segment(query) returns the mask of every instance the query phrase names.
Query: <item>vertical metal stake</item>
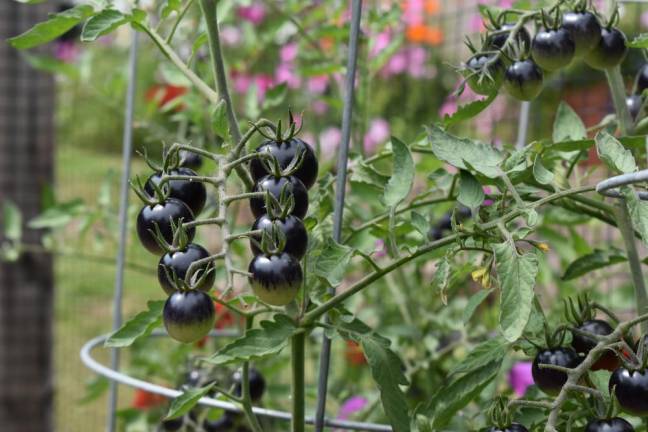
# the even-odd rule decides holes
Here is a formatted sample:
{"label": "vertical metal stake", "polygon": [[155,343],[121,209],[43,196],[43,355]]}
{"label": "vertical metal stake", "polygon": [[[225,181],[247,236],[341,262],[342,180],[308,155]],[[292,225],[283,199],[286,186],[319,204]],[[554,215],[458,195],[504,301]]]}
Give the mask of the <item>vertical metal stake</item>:
{"label": "vertical metal stake", "polygon": [[[129,61],[129,71],[123,135],[122,170],[119,203],[119,225],[120,229],[118,251],[116,259],[116,275],[114,289],[113,312],[113,331],[119,329],[122,324],[122,301],[124,274],[124,265],[127,239],[129,184],[132,149],[132,127],[134,112],[134,101],[136,85],[137,66],[138,32],[132,29],[130,56]],[[116,412],[118,393],[118,384],[111,380],[108,404],[107,432],[114,432],[116,428]],[[111,349],[111,367],[114,371],[119,369],[120,358],[118,349]]]}
{"label": "vertical metal stake", "polygon": [[521,104],[521,108],[519,117],[518,130],[516,144],[516,149],[522,149],[526,144],[528,129],[530,113],[530,101],[523,101]]}
{"label": "vertical metal stake", "polygon": [[[348,153],[351,131],[351,121],[353,109],[355,81],[362,6],[362,0],[353,0],[347,67],[342,124],[342,140],[337,165],[336,192],[334,214],[333,238],[336,242],[340,242],[341,238],[347,171]],[[318,393],[315,423],[315,432],[322,432],[324,425],[331,346],[331,340],[323,334],[323,339],[318,380]],[[328,293],[335,294],[335,288],[331,288]]]}

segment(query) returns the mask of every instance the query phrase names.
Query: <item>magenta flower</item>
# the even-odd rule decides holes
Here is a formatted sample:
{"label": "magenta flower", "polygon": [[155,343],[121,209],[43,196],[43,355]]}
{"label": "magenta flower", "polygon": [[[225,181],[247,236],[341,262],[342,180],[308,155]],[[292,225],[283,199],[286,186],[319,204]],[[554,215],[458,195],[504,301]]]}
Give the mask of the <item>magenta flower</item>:
{"label": "magenta flower", "polygon": [[232,86],[234,90],[238,93],[245,94],[253,82],[253,77],[249,74],[232,69],[230,73],[230,77],[232,81]]}
{"label": "magenta flower", "polygon": [[294,66],[290,63],[282,63],[277,66],[275,73],[275,79],[278,84],[282,83],[286,83],[289,88],[294,89],[299,88],[301,84],[301,80],[300,76],[296,72]]}
{"label": "magenta flower", "polygon": [[345,401],[340,408],[340,410],[337,418],[341,420],[345,420],[355,413],[362,411],[368,403],[367,399],[361,396],[353,396]]}
{"label": "magenta flower", "polygon": [[260,2],[254,2],[249,6],[242,6],[238,7],[237,11],[237,15],[242,19],[247,21],[255,25],[261,24],[265,18],[266,12],[264,5]]}
{"label": "magenta flower", "polygon": [[644,28],[648,28],[648,11],[644,12],[643,12],[640,17],[641,26]]}
{"label": "magenta flower", "polygon": [[375,242],[375,250],[373,254],[374,258],[382,258],[387,256],[387,248],[385,242],[381,239],[377,239]]}
{"label": "magenta flower", "polygon": [[78,57],[80,53],[80,49],[75,42],[71,41],[58,41],[55,46],[55,57],[60,60],[66,63],[71,63],[75,61]]}
{"label": "magenta flower", "polygon": [[318,115],[322,115],[328,112],[329,105],[325,102],[321,100],[316,100],[312,102],[311,107],[313,112]]}
{"label": "magenta flower", "polygon": [[235,46],[239,45],[242,39],[242,34],[241,30],[234,26],[229,25],[223,26],[220,30],[220,36],[222,41],[224,45],[231,46]]}
{"label": "magenta flower", "polygon": [[334,155],[340,144],[342,135],[340,129],[336,127],[330,127],[325,129],[320,133],[319,138],[320,151],[323,158],[330,159]]}
{"label": "magenta flower", "polygon": [[371,45],[369,53],[369,57],[374,58],[380,54],[384,50],[389,46],[392,40],[392,32],[390,28],[384,31],[379,33],[376,36],[370,40]]}
{"label": "magenta flower", "polygon": [[456,98],[451,95],[445,99],[439,110],[439,116],[442,120],[446,115],[450,116],[456,112],[458,107],[457,105]]}
{"label": "magenta flower", "polygon": [[371,121],[367,132],[364,137],[363,147],[366,153],[373,153],[379,145],[385,142],[390,136],[390,130],[389,123],[385,120],[381,118],[378,118]]}
{"label": "magenta flower", "polygon": [[513,390],[516,396],[520,397],[524,395],[528,387],[534,384],[531,369],[532,371],[532,363],[527,361],[521,361],[514,364],[509,373],[509,384]]}
{"label": "magenta flower", "polygon": [[295,42],[291,42],[281,47],[280,52],[280,58],[281,62],[292,62],[296,59],[298,52],[298,44]]}
{"label": "magenta flower", "polygon": [[329,80],[329,75],[318,75],[320,76],[315,76],[308,79],[307,83],[307,87],[310,92],[316,94],[321,94],[325,92],[328,86]]}
{"label": "magenta flower", "polygon": [[424,18],[425,0],[406,0],[403,5],[403,13],[402,18],[406,25],[410,26],[422,24]]}

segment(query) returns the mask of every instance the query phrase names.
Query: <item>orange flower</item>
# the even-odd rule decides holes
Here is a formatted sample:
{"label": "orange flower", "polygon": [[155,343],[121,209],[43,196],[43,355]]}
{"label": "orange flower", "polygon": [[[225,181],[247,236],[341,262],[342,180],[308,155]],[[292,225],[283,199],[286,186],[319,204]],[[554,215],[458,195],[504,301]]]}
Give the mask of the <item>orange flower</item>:
{"label": "orange flower", "polygon": [[166,399],[165,397],[157,394],[151,393],[141,389],[136,389],[134,395],[132,403],[132,407],[139,410],[144,410],[152,408],[161,405],[165,403]]}
{"label": "orange flower", "polygon": [[347,360],[350,364],[358,366],[363,365],[367,363],[362,350],[359,345],[355,342],[347,339],[346,343],[346,347],[345,356]]}
{"label": "orange flower", "polygon": [[433,15],[437,14],[440,10],[440,2],[437,0],[426,0],[424,8],[425,8],[425,12],[429,15]]}
{"label": "orange flower", "polygon": [[439,45],[444,41],[444,35],[442,30],[436,27],[428,27],[425,37],[425,42],[430,45],[434,46]]}
{"label": "orange flower", "polygon": [[427,27],[423,24],[416,24],[407,27],[406,32],[406,37],[409,42],[416,43],[423,43],[426,39],[427,31]]}

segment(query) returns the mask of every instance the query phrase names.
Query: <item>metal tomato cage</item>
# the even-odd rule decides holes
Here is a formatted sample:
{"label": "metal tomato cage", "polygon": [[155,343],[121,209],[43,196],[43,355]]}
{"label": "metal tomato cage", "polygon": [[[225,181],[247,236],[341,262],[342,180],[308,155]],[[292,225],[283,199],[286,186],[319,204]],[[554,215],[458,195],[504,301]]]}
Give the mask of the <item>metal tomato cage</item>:
{"label": "metal tomato cage", "polygon": [[[129,184],[133,138],[132,133],[139,39],[138,31],[131,30],[131,47],[129,56],[128,83],[124,116],[122,167],[120,182],[119,211],[119,242],[116,260],[116,275],[114,287],[112,330],[118,330],[122,325],[122,306],[128,218]],[[362,7],[362,0],[353,0],[342,122],[342,139],[337,163],[338,171],[334,216],[334,239],[340,241],[345,192],[348,153],[351,131],[351,117],[353,109],[354,89]],[[81,360],[86,367],[110,381],[110,387],[106,431],[112,432],[116,430],[116,414],[118,386],[122,384],[173,399],[181,395],[182,391],[154,384],[147,381],[135,378],[119,371],[120,365],[120,357],[118,348],[111,349],[110,366],[105,366],[92,357],[93,349],[103,345],[109,337],[109,333],[94,338],[84,344],[80,351]],[[320,367],[316,416],[306,418],[306,423],[316,425],[316,431],[322,431],[324,426],[347,430],[378,431],[393,431],[390,425],[329,419],[324,417],[330,354],[330,340],[324,336]],[[233,403],[203,396],[197,403],[201,405],[236,412],[242,412],[239,406]],[[255,407],[253,411],[257,415],[285,421],[291,421],[291,412]],[[236,331],[215,331],[210,332],[210,337],[234,337],[240,334]],[[166,331],[154,331],[152,337],[167,337]]]}

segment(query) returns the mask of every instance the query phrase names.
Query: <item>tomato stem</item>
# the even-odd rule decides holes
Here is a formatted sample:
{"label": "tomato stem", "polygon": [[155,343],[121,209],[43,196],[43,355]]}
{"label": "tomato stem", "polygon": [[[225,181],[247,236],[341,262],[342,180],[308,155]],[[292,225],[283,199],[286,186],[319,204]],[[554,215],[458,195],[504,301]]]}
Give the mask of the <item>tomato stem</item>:
{"label": "tomato stem", "polygon": [[299,331],[292,337],[291,344],[291,349],[292,353],[291,357],[292,365],[292,423],[291,432],[305,432],[305,381],[304,374],[305,352],[305,331]]}

